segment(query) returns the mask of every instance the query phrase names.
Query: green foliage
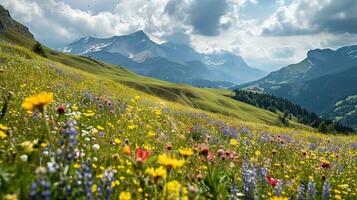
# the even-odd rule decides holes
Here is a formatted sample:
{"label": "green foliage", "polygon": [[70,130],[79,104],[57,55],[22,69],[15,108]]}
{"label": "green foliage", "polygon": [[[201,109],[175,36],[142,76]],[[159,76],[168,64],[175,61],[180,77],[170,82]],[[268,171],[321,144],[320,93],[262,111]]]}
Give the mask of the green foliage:
{"label": "green foliage", "polygon": [[33,46],[32,50],[33,52],[41,56],[46,57],[45,51],[41,44],[38,42]]}
{"label": "green foliage", "polygon": [[320,123],[318,127],[318,131],[322,133],[327,133],[328,132],[328,128],[325,121],[324,121],[320,122]]}
{"label": "green foliage", "polygon": [[330,128],[331,132],[349,133],[354,132],[352,128],[324,119],[318,116],[314,113],[310,112],[299,105],[292,103],[286,99],[285,99],[268,94],[250,91],[248,90],[241,90],[237,89],[233,98],[240,101],[262,108],[272,111],[276,112],[276,110],[285,114],[279,118],[285,126],[289,126],[289,120],[293,119],[293,117],[296,117],[299,123],[305,124],[312,127],[320,129],[319,128],[322,123],[327,127],[323,131],[323,133],[328,133],[327,126],[331,127]]}

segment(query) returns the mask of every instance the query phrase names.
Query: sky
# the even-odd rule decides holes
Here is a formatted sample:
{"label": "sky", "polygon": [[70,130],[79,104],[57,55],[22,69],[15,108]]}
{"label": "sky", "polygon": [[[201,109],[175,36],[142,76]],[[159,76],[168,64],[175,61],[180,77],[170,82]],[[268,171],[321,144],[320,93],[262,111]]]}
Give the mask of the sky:
{"label": "sky", "polygon": [[1,0],[0,4],[10,11],[13,18],[26,25],[39,41],[52,48],[60,48],[80,38],[88,36],[101,37],[110,37],[116,35],[123,35],[142,30],[154,41],[160,43],[167,41],[189,45],[200,52],[210,52],[224,50],[241,55],[249,65],[267,71],[276,70],[289,64],[296,63],[304,59],[308,50],[319,48],[330,48],[335,49],[345,45],[357,45],[357,0]]}

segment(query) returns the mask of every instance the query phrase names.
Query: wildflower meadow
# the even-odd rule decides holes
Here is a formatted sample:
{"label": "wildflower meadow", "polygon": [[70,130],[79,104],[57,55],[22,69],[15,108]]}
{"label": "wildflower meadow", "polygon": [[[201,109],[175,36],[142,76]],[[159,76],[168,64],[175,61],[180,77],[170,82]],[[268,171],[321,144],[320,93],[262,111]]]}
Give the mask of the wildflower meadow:
{"label": "wildflower meadow", "polygon": [[3,44],[0,49],[0,90],[1,94],[0,137],[0,199],[12,200],[17,199],[117,199],[121,200],[140,199],[186,200],[191,199],[270,199],[274,200],[297,199],[357,199],[357,136],[345,136],[321,134],[309,129],[301,130],[245,121],[232,117],[208,112],[171,102],[155,97],[108,79],[41,58],[22,48]]}

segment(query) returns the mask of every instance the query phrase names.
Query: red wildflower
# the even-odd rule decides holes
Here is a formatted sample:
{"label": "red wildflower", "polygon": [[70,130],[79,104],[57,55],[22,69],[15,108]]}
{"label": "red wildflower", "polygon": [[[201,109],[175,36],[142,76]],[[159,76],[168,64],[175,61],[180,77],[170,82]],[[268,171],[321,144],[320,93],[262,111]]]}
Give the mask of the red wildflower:
{"label": "red wildflower", "polygon": [[209,147],[207,145],[203,144],[202,144],[199,146],[200,150],[200,155],[207,156],[209,152]]}
{"label": "red wildflower", "polygon": [[215,159],[215,155],[213,153],[209,152],[208,153],[207,158],[210,162],[211,161]]}
{"label": "red wildflower", "polygon": [[266,176],[268,182],[271,186],[275,187],[277,185],[278,181],[278,180],[269,176]]}
{"label": "red wildflower", "polygon": [[171,149],[172,151],[172,144],[168,144],[170,143],[166,144],[165,143],[165,148],[170,151]]}
{"label": "red wildflower", "polygon": [[150,152],[141,148],[137,148],[136,151],[136,161],[140,163],[144,162],[145,161],[149,158],[150,154]]}
{"label": "red wildflower", "polygon": [[62,105],[61,105],[57,107],[57,110],[58,114],[62,114],[65,113],[65,107]]}

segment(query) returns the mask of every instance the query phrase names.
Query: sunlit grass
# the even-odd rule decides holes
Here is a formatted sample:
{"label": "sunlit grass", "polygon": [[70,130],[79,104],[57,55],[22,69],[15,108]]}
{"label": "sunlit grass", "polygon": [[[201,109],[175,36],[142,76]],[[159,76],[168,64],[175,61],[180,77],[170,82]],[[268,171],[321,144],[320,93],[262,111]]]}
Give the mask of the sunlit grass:
{"label": "sunlit grass", "polygon": [[[201,106],[212,106],[211,112],[219,109],[219,97],[215,96],[208,100],[210,95],[221,95],[227,92],[209,89],[199,90],[188,86],[172,85],[159,81],[154,83],[168,89],[181,87],[202,98],[198,100],[169,101],[128,86],[128,84],[108,75],[109,70],[97,75],[97,68],[89,70],[75,68],[39,57],[25,49],[1,44],[0,48],[1,68],[0,80],[2,97],[0,105],[7,105],[7,110],[0,122],[0,198],[11,197],[5,195],[15,195],[18,199],[51,197],[53,199],[69,198],[78,199],[200,199],[211,198],[215,199],[246,198],[267,199],[277,196],[291,198],[330,199],[357,199],[357,136],[326,135],[304,130],[267,125],[276,119],[268,113],[248,106],[237,106],[234,101],[223,99],[228,112],[238,111],[236,115],[217,114],[197,109]],[[53,93],[52,101],[45,99],[46,105],[27,107],[21,106],[26,98],[42,92]],[[137,81],[144,86],[151,81],[143,77]],[[135,81],[135,76],[128,71],[127,80]]]}

